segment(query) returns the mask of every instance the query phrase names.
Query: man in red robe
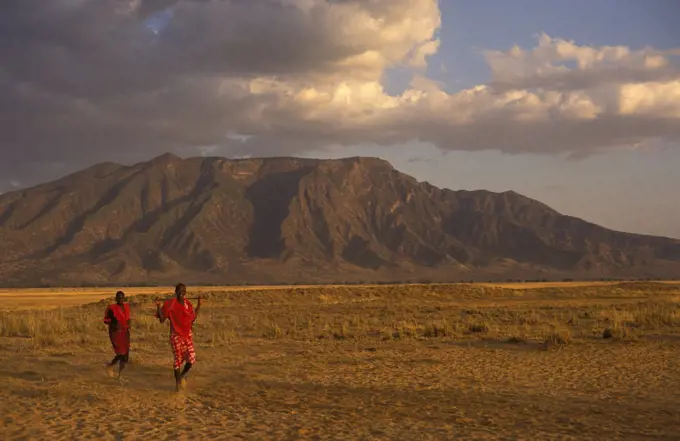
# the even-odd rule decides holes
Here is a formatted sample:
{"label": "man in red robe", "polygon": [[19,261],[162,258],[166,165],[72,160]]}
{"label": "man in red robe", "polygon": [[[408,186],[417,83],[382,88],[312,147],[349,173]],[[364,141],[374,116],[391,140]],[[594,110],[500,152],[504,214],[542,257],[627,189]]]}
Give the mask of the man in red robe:
{"label": "man in red robe", "polygon": [[180,282],[175,288],[175,298],[170,299],[165,301],[161,307],[161,300],[156,300],[157,310],[156,315],[162,324],[166,320],[170,320],[170,341],[174,359],[173,366],[177,390],[183,389],[186,384],[185,377],[196,361],[192,331],[193,324],[197,317],[201,306],[201,299],[199,296],[197,306],[194,311],[193,305],[186,297],[186,286]]}
{"label": "man in red robe", "polygon": [[118,291],[115,297],[116,303],[110,305],[106,308],[103,322],[108,325],[109,337],[115,353],[116,354],[112,361],[106,365],[107,372],[111,378],[115,376],[114,369],[117,363],[119,367],[118,377],[121,378],[121,374],[129,358],[130,344],[130,307],[128,303],[124,302],[126,296],[122,291]]}

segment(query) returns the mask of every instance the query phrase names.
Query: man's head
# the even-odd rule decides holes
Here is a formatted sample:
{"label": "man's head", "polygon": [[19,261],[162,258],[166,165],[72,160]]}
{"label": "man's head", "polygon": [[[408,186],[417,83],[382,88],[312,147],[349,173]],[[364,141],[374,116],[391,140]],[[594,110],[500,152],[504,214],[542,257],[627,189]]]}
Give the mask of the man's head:
{"label": "man's head", "polygon": [[175,293],[177,300],[183,302],[186,294],[186,286],[182,283],[180,283],[176,285],[175,289]]}
{"label": "man's head", "polygon": [[125,299],[125,295],[123,291],[118,291],[115,296],[116,302],[118,305],[122,304]]}

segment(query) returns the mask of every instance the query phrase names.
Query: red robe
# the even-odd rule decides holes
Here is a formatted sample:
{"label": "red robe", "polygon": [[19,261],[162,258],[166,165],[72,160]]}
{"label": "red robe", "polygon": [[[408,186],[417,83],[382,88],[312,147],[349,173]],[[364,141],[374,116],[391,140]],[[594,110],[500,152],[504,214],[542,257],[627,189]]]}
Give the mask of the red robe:
{"label": "red robe", "polygon": [[196,316],[193,306],[189,300],[184,299],[184,306],[175,298],[173,298],[165,301],[162,307],[161,312],[163,316],[170,320],[171,334],[177,335],[184,340],[188,339],[191,334],[192,327]]}
{"label": "red robe", "polygon": [[129,328],[130,312],[129,304],[125,303],[121,305],[115,304],[109,305],[106,309],[103,322],[109,325],[109,337],[115,353],[118,355],[125,355],[129,353],[130,347],[130,332]]}

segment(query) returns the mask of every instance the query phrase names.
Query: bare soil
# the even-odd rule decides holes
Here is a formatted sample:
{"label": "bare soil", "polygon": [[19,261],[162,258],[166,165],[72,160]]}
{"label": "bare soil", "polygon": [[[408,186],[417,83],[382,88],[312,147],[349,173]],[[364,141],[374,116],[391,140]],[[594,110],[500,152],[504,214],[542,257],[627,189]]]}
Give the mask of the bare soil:
{"label": "bare soil", "polygon": [[431,440],[454,439],[607,440],[680,440],[680,287],[655,283],[524,289],[459,285],[229,290],[205,289],[203,309],[195,329],[198,360],[184,392],[175,392],[167,327],[152,320],[154,292],[131,297],[134,314],[132,359],[121,380],[109,378],[102,365],[113,356],[101,318],[109,298],[97,303],[53,309],[10,310],[0,314],[0,431],[3,439],[111,439],[236,439]]}

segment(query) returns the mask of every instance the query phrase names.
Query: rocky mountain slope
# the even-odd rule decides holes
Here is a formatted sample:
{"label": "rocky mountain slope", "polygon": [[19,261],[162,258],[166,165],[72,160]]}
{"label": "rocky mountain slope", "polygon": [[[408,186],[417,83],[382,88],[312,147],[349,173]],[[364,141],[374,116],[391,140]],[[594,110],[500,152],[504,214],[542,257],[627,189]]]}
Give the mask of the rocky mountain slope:
{"label": "rocky mountain slope", "polygon": [[333,160],[282,158],[230,160],[222,158],[180,158],[167,154],[134,166],[103,163],[52,182],[0,196],[0,238],[4,251],[0,256],[0,274],[4,285],[144,284],[161,283],[269,283],[422,280],[444,281],[453,280],[555,277],[675,277],[680,271],[680,241],[612,231],[576,218],[563,215],[541,203],[513,192],[455,191],[433,187],[395,170],[388,162],[370,157]]}

